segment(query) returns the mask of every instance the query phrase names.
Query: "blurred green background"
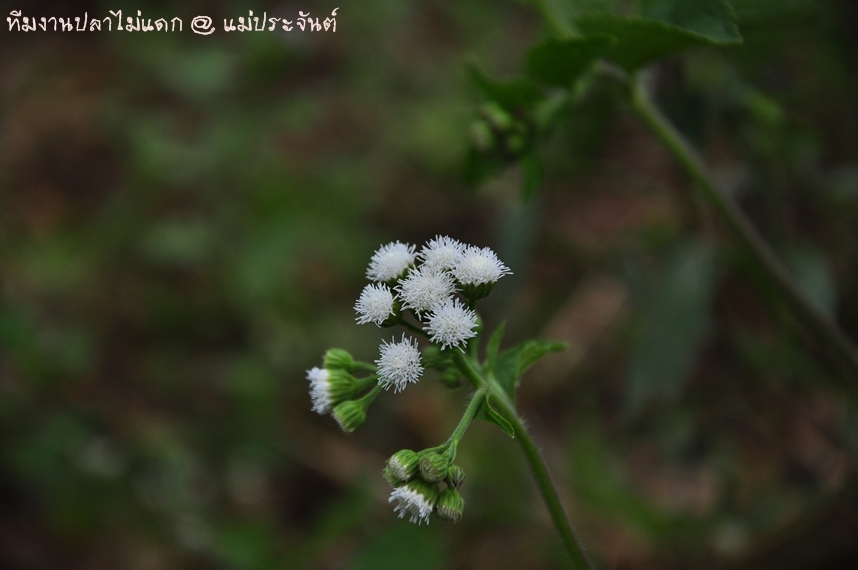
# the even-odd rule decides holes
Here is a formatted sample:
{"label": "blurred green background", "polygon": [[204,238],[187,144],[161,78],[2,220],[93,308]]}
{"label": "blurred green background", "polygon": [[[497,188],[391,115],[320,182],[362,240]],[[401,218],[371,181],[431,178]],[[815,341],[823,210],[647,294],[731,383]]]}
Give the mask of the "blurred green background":
{"label": "blurred green background", "polygon": [[[14,569],[506,569],[563,567],[565,557],[515,444],[490,424],[474,424],[459,450],[467,507],[462,522],[418,528],[394,517],[380,471],[387,456],[404,447],[422,449],[446,440],[464,405],[466,394],[443,389],[432,375],[403,393],[379,398],[362,430],[345,437],[330,418],[312,414],[304,374],[331,345],[346,348],[365,361],[377,358],[377,343],[391,332],[355,325],[352,307],[363,285],[366,262],[376,247],[394,239],[420,244],[440,233],[494,249],[516,274],[499,284],[483,315],[490,326],[506,319],[509,342],[535,335],[570,343],[570,351],[548,358],[527,375],[519,399],[589,553],[606,568],[846,568],[858,566],[858,409],[854,382],[776,301],[665,151],[608,93],[588,96],[541,152],[544,185],[533,201],[520,200],[521,173],[513,167],[475,189],[461,182],[469,129],[480,101],[464,70],[470,55],[500,77],[520,71],[525,50],[546,33],[536,10],[525,2],[369,0],[339,6],[336,33],[265,32],[195,35],[187,29],[194,15],[235,18],[253,14],[329,16],[336,2],[169,2],[20,3],[25,16],[108,16],[108,10],[185,20],[184,33],[67,32],[0,33],[0,567]],[[734,0],[745,45],[727,50],[698,50],[664,61],[653,71],[657,98],[673,121],[702,149],[721,187],[737,199],[813,300],[855,338],[858,326],[858,9],[852,0]],[[619,2],[557,2],[570,11]]]}

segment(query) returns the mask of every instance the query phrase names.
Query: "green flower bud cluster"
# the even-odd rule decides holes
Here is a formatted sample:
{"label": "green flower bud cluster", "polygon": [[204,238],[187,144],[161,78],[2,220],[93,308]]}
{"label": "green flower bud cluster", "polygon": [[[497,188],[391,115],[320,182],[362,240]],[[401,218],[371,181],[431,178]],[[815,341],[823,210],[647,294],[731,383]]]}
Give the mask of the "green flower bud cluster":
{"label": "green flower bud cluster", "polygon": [[397,500],[399,504],[395,510],[401,517],[407,514],[411,514],[411,521],[419,524],[424,521],[428,523],[430,513],[434,513],[438,519],[456,522],[461,518],[464,507],[464,499],[458,490],[464,479],[464,472],[460,466],[453,464],[449,448],[441,452],[436,448],[417,452],[407,449],[401,450],[390,457],[381,473],[393,489],[390,501]]}
{"label": "green flower bud cluster", "polygon": [[358,378],[352,373],[362,370],[374,369],[371,365],[355,361],[347,351],[335,348],[327,351],[323,358],[323,368],[314,367],[306,373],[310,384],[310,393],[314,411],[320,414],[330,413],[346,434],[352,432],[364,423],[368,406],[375,397],[376,389],[372,387],[378,383],[374,374],[363,378]]}
{"label": "green flower bud cluster", "polygon": [[503,162],[512,162],[522,155],[533,143],[534,133],[532,122],[525,117],[511,112],[494,102],[489,102],[482,106],[479,112],[479,117],[472,122],[470,128],[471,143],[475,151],[481,154],[494,157]]}

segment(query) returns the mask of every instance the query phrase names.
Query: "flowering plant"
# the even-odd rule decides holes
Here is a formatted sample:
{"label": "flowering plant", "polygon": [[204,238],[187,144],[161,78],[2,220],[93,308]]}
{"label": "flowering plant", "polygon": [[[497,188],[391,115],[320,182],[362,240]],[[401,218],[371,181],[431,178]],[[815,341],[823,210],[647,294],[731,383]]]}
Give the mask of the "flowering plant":
{"label": "flowering plant", "polygon": [[[419,451],[405,449],[392,454],[381,472],[392,488],[389,502],[397,502],[393,511],[417,524],[428,523],[433,515],[441,520],[459,521],[465,504],[460,489],[466,474],[455,462],[459,443],[475,417],[495,424],[518,442],[527,459],[562,539],[575,560],[587,564],[561,505],[544,462],[515,409],[515,389],[523,373],[543,355],[566,348],[564,344],[530,339],[501,353],[503,324],[490,336],[481,357],[482,322],[477,312],[477,302],[490,294],[500,278],[512,273],[491,249],[463,244],[449,237],[435,237],[418,252],[414,246],[396,241],[383,246],[372,255],[366,275],[373,282],[365,286],[354,306],[359,324],[372,323],[380,327],[402,326],[408,332],[381,344],[375,364],[357,361],[344,349],[330,349],[324,356],[323,367],[307,371],[313,410],[321,414],[330,413],[347,434],[364,424],[369,406],[381,392],[392,387],[396,393],[419,381],[425,369],[435,368],[446,385],[458,386],[464,377],[475,390],[459,424],[444,444]],[[423,338],[425,345],[422,352],[415,336]]]}

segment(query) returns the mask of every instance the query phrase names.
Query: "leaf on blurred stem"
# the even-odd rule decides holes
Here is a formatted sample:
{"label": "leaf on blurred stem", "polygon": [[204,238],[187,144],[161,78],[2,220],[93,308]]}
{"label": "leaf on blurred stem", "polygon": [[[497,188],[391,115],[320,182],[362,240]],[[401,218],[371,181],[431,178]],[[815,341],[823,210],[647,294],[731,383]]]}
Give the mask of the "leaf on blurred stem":
{"label": "leaf on blurred stem", "polygon": [[495,102],[504,108],[511,111],[532,106],[546,97],[543,91],[534,81],[524,77],[518,77],[505,81],[498,81],[488,76],[475,60],[470,60],[467,65],[469,73],[486,98],[491,101]]}
{"label": "leaf on blurred stem", "polygon": [[510,398],[514,399],[516,388],[522,375],[536,362],[548,354],[565,350],[568,346],[564,343],[538,340],[528,340],[504,352],[498,357],[494,373],[496,379]]}
{"label": "leaf on blurred stem", "polygon": [[561,87],[570,87],[579,76],[599,57],[605,54],[617,41],[615,37],[603,34],[596,34],[588,36],[559,40],[552,39],[539,44],[528,53],[526,61],[526,67],[528,74],[536,80],[549,85]]}
{"label": "leaf on blurred stem", "polygon": [[632,71],[653,61],[694,46],[723,46],[736,45],[742,42],[732,7],[724,0],[651,0],[644,3],[642,17],[628,17],[605,13],[586,14],[575,19],[575,26],[586,34],[608,34],[617,38],[618,42],[607,52],[607,57],[627,70]]}
{"label": "leaf on blurred stem", "polygon": [[629,413],[634,416],[656,400],[671,401],[679,397],[705,342],[710,327],[711,305],[716,283],[716,266],[714,252],[710,246],[699,242],[685,245],[674,254],[665,272],[644,304],[642,332],[632,352],[626,380],[626,406]]}

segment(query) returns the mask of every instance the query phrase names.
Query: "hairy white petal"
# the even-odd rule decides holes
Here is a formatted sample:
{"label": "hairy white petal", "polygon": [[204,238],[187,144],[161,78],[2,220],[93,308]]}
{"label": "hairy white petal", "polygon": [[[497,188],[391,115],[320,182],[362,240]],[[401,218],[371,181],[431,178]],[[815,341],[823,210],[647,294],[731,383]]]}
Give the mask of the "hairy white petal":
{"label": "hairy white petal", "polygon": [[449,299],[444,303],[434,308],[428,319],[426,329],[432,341],[441,344],[442,348],[457,347],[463,346],[467,340],[476,335],[477,317],[475,312],[463,306],[459,299]]}
{"label": "hairy white petal", "polygon": [[388,502],[393,502],[395,499],[398,503],[393,512],[399,513],[399,518],[403,518],[406,514],[410,515],[409,522],[420,524],[425,521],[428,525],[434,505],[430,500],[417,490],[408,485],[404,485],[393,489]]}
{"label": "hairy white petal", "polygon": [[367,277],[371,280],[378,282],[387,282],[397,278],[410,266],[414,263],[415,257],[415,249],[413,245],[404,244],[398,241],[383,245],[372,256],[367,272]]}
{"label": "hairy white petal", "polygon": [[466,247],[458,241],[447,236],[436,236],[437,237],[427,243],[418,255],[423,262],[423,266],[430,269],[442,271],[451,269],[456,265]]}
{"label": "hairy white petal", "polygon": [[359,314],[356,319],[359,324],[365,324],[371,322],[379,326],[389,317],[394,314],[394,299],[393,294],[389,287],[383,284],[369,284],[363,290],[353,309]]}
{"label": "hairy white petal", "polygon": [[419,314],[427,312],[434,306],[442,303],[455,292],[455,285],[451,276],[447,273],[430,269],[424,265],[417,270],[410,273],[399,285],[396,289],[403,303],[403,308],[410,309]]}
{"label": "hairy white petal", "polygon": [[402,341],[388,343],[384,341],[380,348],[380,358],[375,361],[378,367],[379,383],[386,389],[394,385],[396,393],[403,390],[408,383],[416,383],[420,378],[423,372],[420,353],[413,338],[406,338],[403,333]]}
{"label": "hairy white petal", "polygon": [[479,248],[475,246],[468,246],[452,270],[453,275],[461,283],[467,285],[479,285],[496,282],[501,276],[512,273],[497,257],[497,255],[489,248]]}
{"label": "hairy white petal", "polygon": [[307,378],[310,382],[310,394],[313,407],[313,411],[319,414],[326,414],[331,410],[332,402],[332,397],[330,391],[331,386],[330,379],[330,372],[326,369],[322,369],[315,367],[307,371]]}

